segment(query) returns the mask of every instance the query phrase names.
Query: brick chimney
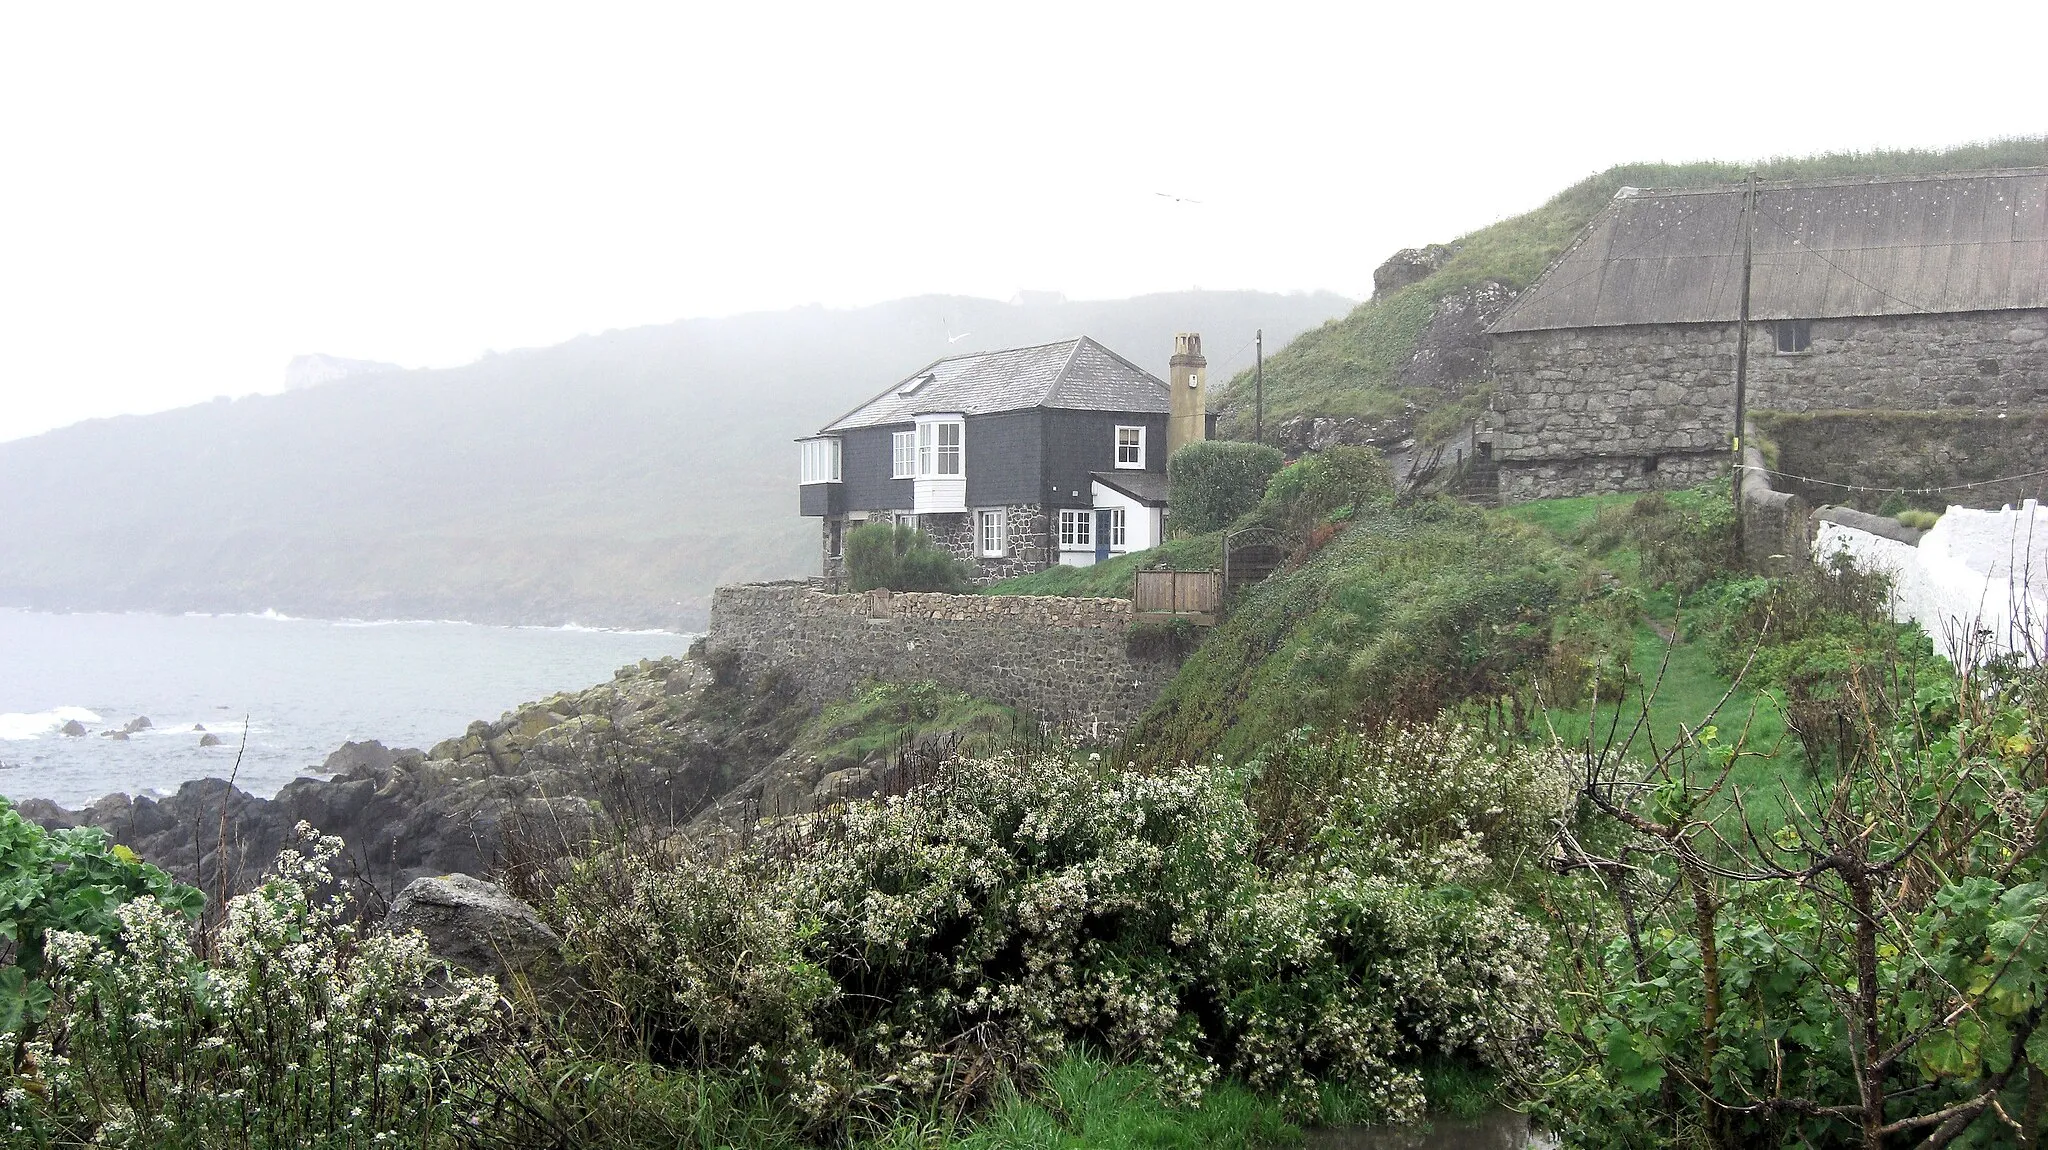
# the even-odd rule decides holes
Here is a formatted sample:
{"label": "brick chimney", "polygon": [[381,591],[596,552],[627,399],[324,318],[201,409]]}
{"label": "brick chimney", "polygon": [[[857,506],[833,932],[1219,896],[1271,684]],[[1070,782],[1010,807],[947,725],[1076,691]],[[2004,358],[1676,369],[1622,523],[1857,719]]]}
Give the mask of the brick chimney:
{"label": "brick chimney", "polygon": [[1170,411],[1167,439],[1168,458],[1184,444],[1206,440],[1207,424],[1205,360],[1202,354],[1200,334],[1196,333],[1180,333],[1175,336],[1175,349],[1169,363]]}

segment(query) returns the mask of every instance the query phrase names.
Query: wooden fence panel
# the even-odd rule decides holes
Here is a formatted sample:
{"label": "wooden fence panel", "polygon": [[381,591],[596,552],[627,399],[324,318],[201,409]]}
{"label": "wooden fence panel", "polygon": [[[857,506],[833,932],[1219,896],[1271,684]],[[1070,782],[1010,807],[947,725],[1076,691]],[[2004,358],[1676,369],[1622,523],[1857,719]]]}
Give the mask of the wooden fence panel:
{"label": "wooden fence panel", "polygon": [[1222,611],[1222,577],[1219,571],[1140,571],[1135,574],[1134,591],[1134,609],[1139,614],[1203,617],[1212,622]]}

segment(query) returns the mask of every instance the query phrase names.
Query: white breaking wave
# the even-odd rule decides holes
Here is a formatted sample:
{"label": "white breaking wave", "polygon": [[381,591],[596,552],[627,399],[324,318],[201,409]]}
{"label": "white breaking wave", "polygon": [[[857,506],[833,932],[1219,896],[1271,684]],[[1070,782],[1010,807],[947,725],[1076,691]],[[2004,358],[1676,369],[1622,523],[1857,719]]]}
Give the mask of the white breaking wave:
{"label": "white breaking wave", "polygon": [[31,713],[0,713],[0,740],[17,741],[34,739],[53,734],[66,723],[74,720],[84,724],[96,724],[102,722],[101,716],[91,710],[80,707],[59,707],[47,711]]}

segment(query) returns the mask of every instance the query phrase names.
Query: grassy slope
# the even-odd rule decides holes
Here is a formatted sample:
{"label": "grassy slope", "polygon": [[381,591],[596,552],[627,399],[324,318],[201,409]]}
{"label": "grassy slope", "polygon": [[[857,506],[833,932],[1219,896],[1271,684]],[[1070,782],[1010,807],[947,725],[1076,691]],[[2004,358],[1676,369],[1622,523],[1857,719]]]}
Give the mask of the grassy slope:
{"label": "grassy slope", "polygon": [[[1267,359],[1265,370],[1266,418],[1271,421],[1302,415],[1381,417],[1398,413],[1408,401],[1426,409],[1437,397],[1432,393],[1402,394],[1394,383],[1442,295],[1488,279],[1499,279],[1518,289],[1533,281],[1622,186],[1649,187],[1693,186],[1738,182],[1751,169],[1770,180],[1962,170],[2048,164],[2048,138],[2032,138],[1942,150],[1855,153],[1772,159],[1753,165],[1711,162],[1684,164],[1638,164],[1615,167],[1570,187],[1539,208],[1460,237],[1458,251],[1437,274],[1304,333]],[[1222,399],[1225,435],[1236,431],[1240,396],[1249,397],[1249,371],[1236,375]]]}
{"label": "grassy slope", "polygon": [[1246,593],[1227,620],[1206,638],[1133,735],[1141,759],[1158,762],[1201,760],[1218,753],[1240,762],[1266,743],[1301,725],[1325,726],[1353,719],[1428,717],[1441,705],[1493,690],[1507,671],[1547,647],[1547,619],[1578,578],[1575,559],[1526,524],[1460,504],[1434,502],[1407,508],[1371,510],[1299,569],[1281,572]]}
{"label": "grassy slope", "polygon": [[[1622,737],[1648,713],[1637,749],[1646,752],[1669,748],[1705,723],[1711,714],[1724,742],[1746,731],[1745,744],[1758,753],[1741,758],[1730,777],[1762,827],[1783,816],[1781,780],[1797,785],[1803,777],[1799,744],[1787,733],[1783,713],[1771,697],[1731,683],[1716,667],[1703,641],[1693,638],[1680,624],[1678,605],[1668,594],[1642,587],[1636,573],[1636,556],[1625,548],[1589,558],[1643,594],[1645,619],[1635,630],[1631,664],[1643,680],[1643,693],[1614,705],[1602,704],[1596,717],[1590,702],[1575,708],[1551,708],[1546,717],[1561,738],[1578,745],[1591,737],[1597,745],[1618,727]],[[1519,505],[1499,514],[1531,524],[1567,545],[1603,508],[1629,503],[1634,495],[1607,495],[1545,500]]]}

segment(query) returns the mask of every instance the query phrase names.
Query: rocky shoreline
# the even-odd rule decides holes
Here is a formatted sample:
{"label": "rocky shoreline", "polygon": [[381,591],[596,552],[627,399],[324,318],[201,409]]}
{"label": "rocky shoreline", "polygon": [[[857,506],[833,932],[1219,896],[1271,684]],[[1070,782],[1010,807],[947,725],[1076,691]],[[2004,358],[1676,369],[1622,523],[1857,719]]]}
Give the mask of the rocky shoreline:
{"label": "rocky shoreline", "polygon": [[422,750],[390,748],[375,740],[345,743],[322,764],[323,778],[302,777],[265,800],[216,778],[191,781],[161,800],[115,793],[74,812],[42,798],[19,802],[21,813],[47,827],[100,826],[144,858],[213,893],[253,886],[301,820],[344,840],[350,848],[344,867],[364,895],[389,903],[415,879],[454,873],[483,874],[515,865],[522,856],[578,840],[602,819],[714,838],[739,831],[766,814],[795,813],[878,786],[882,764],[821,763],[794,748],[810,709],[774,677],[747,682],[733,665],[714,666],[695,657],[669,657],[621,668],[610,682],[526,704]]}

